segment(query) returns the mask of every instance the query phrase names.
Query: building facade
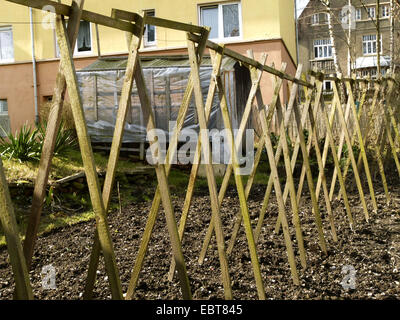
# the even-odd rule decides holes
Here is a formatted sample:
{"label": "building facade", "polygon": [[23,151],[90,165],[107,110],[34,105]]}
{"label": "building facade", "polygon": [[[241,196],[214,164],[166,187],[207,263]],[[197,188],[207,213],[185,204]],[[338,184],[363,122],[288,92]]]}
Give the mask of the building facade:
{"label": "building facade", "polygon": [[[120,9],[198,25],[211,26],[210,40],[220,43],[225,43],[227,47],[243,54],[249,49],[253,49],[256,59],[264,52],[268,52],[268,64],[274,63],[278,67],[285,61],[288,65],[287,73],[295,74],[296,58],[296,45],[294,11],[294,2],[290,0],[241,0],[231,1],[189,0],[182,1],[160,0],[142,0],[128,1],[124,0],[102,1],[86,0],[83,9],[110,16],[112,8]],[[33,123],[38,117],[40,105],[51,99],[59,62],[59,53],[54,29],[51,23],[50,15],[44,11],[33,9],[31,13],[29,8],[1,0],[0,9],[0,113],[4,119],[9,119],[10,130],[14,132],[26,122]],[[126,37],[123,32],[82,21],[74,54],[75,64],[78,70],[87,66],[95,61],[99,55],[104,56],[127,55]],[[186,54],[186,35],[182,32],[147,25],[141,50],[142,55]],[[268,99],[272,92],[270,77],[265,76],[262,81],[263,95]],[[71,4],[64,0],[64,4]]]}
{"label": "building facade", "polygon": [[[378,42],[376,0],[331,0],[331,19],[338,64],[344,76],[356,75],[362,77],[368,76],[377,77],[377,56]],[[328,73],[336,73],[333,54],[332,41],[329,31],[327,8],[318,0],[311,0],[299,18],[299,51],[300,61],[308,70],[315,67]],[[400,34],[398,14],[399,7],[396,1],[381,0],[379,14],[381,41],[380,56],[380,64],[383,75],[392,66],[399,65],[399,48],[398,43]],[[328,82],[324,84],[329,89],[331,84]],[[351,10],[347,10],[350,6]]]}

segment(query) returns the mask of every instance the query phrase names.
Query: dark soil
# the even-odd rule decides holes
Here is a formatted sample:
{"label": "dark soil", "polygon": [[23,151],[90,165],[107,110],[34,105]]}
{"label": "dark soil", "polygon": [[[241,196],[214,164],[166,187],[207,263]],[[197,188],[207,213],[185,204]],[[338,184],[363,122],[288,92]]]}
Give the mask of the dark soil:
{"label": "dark soil", "polygon": [[[349,228],[343,203],[336,201],[333,205],[339,242],[334,244],[330,233],[327,217],[323,217],[326,239],[328,243],[329,252],[327,256],[323,255],[318,244],[318,238],[308,196],[302,198],[301,220],[307,254],[308,267],[303,271],[298,263],[300,286],[293,286],[282,234],[276,236],[273,232],[277,215],[277,206],[274,198],[270,205],[263,231],[258,244],[258,252],[267,298],[276,299],[400,299],[400,187],[391,188],[391,203],[387,205],[382,190],[376,190],[379,211],[375,214],[371,212],[370,223],[365,222],[358,194],[349,195],[356,224],[353,231]],[[86,277],[95,225],[91,222],[64,228],[39,238],[30,276],[36,299],[81,299]],[[186,231],[183,248],[194,299],[224,299],[219,267],[219,262],[214,239],[204,265],[199,266],[197,261],[211,214],[209,198],[205,191],[194,198]],[[167,278],[171,255],[170,244],[163,211],[161,209],[156,225],[134,299],[182,299],[177,276],[171,284]],[[109,222],[124,292],[126,292],[150,206],[152,202],[139,202],[110,213]],[[242,229],[233,252],[229,259],[234,299],[258,299],[246,238]],[[236,191],[231,187],[221,208],[227,245],[239,206]],[[12,299],[13,279],[6,249],[0,249],[0,299]],[[111,295],[102,259],[98,273],[94,299],[110,299]],[[265,186],[255,186],[248,204],[252,219],[255,225],[265,189]],[[43,290],[41,268],[49,264],[56,268],[56,290]],[[344,290],[341,283],[346,274],[342,273],[344,266],[353,266],[356,272],[355,289]],[[183,196],[174,196],[173,202],[178,218],[183,205]],[[320,205],[323,215],[325,206],[321,199]],[[295,230],[291,230],[293,240]],[[297,258],[298,252],[294,241]]]}

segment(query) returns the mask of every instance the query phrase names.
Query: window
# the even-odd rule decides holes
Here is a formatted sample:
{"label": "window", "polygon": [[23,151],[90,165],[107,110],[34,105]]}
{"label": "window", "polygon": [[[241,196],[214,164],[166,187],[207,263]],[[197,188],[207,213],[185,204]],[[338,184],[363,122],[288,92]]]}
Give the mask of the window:
{"label": "window", "polygon": [[0,115],[4,115],[4,114],[8,115],[8,104],[6,99],[0,99]]}
{"label": "window", "polygon": [[240,3],[228,3],[226,4],[222,4],[210,6],[206,6],[200,7],[200,24],[204,26],[209,26],[211,29],[209,37],[211,39],[220,39],[241,38],[241,8]]}
{"label": "window", "polygon": [[362,13],[361,8],[357,8],[356,11],[356,20],[358,21],[362,19]]}
{"label": "window", "polygon": [[369,7],[367,8],[368,18],[371,19],[375,19],[376,16],[375,11],[375,7]]}
{"label": "window", "polygon": [[325,92],[331,92],[333,90],[332,87],[332,82],[328,80],[324,80],[323,84],[323,88]]}
{"label": "window", "polygon": [[313,14],[311,18],[311,25],[317,25],[319,24],[320,16],[319,18],[319,13],[315,13],[317,14]]}
{"label": "window", "polygon": [[390,7],[387,5],[385,5],[381,7],[381,13],[383,18],[386,18],[390,16]]}
{"label": "window", "polygon": [[[92,52],[92,37],[91,26],[90,22],[86,21],[82,21],[81,20],[78,34],[77,41],[75,46],[74,55],[78,55],[87,54]],[[56,42],[56,57],[60,57],[59,47],[57,41]]]}
{"label": "window", "polygon": [[[151,25],[147,25],[145,26],[144,41],[144,46],[155,46],[156,44],[156,30],[155,26]],[[155,15],[155,10],[146,10],[145,13],[148,16],[154,17]]]}
{"label": "window", "polygon": [[324,24],[328,24],[328,14],[327,13],[323,13],[323,22]]}
{"label": "window", "polygon": [[13,39],[12,28],[10,27],[0,27],[0,63],[9,62],[13,62],[14,60],[14,54]]}
{"label": "window", "polygon": [[91,52],[92,51],[91,32],[90,22],[86,21],[81,21],[80,24],[78,36],[77,40],[76,49],[75,51],[79,53],[87,52]]}
{"label": "window", "polygon": [[43,96],[43,101],[44,103],[49,102],[51,102],[53,98],[53,96],[51,95],[46,95],[48,96]]}
{"label": "window", "polygon": [[0,99],[0,136],[3,137],[7,135],[10,131],[10,122],[8,112],[8,107],[7,100],[5,99]]}
{"label": "window", "polygon": [[372,54],[376,54],[377,52],[377,36],[376,34],[374,35],[369,35],[363,36],[363,54],[365,55]]}
{"label": "window", "polygon": [[363,78],[367,77],[376,78],[377,74],[377,68],[367,68],[369,69],[364,69],[361,71],[361,75]]}
{"label": "window", "polygon": [[331,40],[329,39],[323,39],[321,40],[314,40],[314,58],[317,59],[331,58],[332,56],[332,47]]}

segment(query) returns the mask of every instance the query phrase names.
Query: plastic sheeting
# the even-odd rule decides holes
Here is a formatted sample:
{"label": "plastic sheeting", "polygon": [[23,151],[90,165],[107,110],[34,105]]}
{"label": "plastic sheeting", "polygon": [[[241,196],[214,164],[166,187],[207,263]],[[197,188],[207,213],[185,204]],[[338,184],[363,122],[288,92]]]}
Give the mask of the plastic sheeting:
{"label": "plastic sheeting", "polygon": [[[77,72],[84,110],[90,136],[93,142],[111,142],[113,135],[125,71],[121,70],[95,71],[83,71]],[[176,121],[178,113],[187,85],[190,72],[190,67],[162,67],[158,68],[143,68],[145,80],[152,106],[157,128],[163,130],[167,138],[173,132],[169,130],[170,122]],[[128,115],[123,142],[128,143],[146,142],[147,134],[136,86],[134,83],[131,99],[131,108]],[[225,83],[225,88],[230,88],[227,93],[227,98],[231,114],[233,128],[237,128],[238,122],[236,113],[235,76],[233,64],[230,64],[229,70],[225,70],[223,78]],[[194,129],[197,133],[199,129],[193,96],[185,120],[180,140],[184,142],[188,129]],[[218,94],[214,98],[209,124],[209,129],[223,129],[222,117],[220,112]],[[204,101],[206,101],[212,70],[211,66],[200,66],[200,77]]]}

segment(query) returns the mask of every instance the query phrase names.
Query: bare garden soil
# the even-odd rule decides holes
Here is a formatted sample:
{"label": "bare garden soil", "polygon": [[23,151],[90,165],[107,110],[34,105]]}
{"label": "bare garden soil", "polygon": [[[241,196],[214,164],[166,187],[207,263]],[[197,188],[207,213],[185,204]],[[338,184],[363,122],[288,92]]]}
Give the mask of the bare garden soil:
{"label": "bare garden soil", "polygon": [[[375,186],[379,210],[375,215],[370,207],[371,222],[366,223],[357,192],[349,194],[353,213],[356,223],[353,231],[349,228],[343,203],[336,200],[333,204],[339,242],[334,243],[331,236],[324,203],[320,201],[329,253],[326,257],[321,252],[310,204],[312,200],[306,195],[302,195],[301,220],[308,262],[307,270],[301,270],[299,259],[297,264],[300,278],[300,286],[293,286],[282,234],[276,236],[273,232],[277,215],[276,200],[272,199],[258,246],[258,252],[266,293],[268,299],[400,299],[400,186],[396,182],[391,189],[391,202],[387,206],[382,188]],[[91,221],[60,229],[39,238],[30,274],[35,298],[40,299],[82,299],[95,227],[95,222]],[[210,204],[207,190],[200,190],[193,201],[183,243],[183,248],[194,299],[224,299],[215,239],[208,251],[207,259],[201,267],[197,261],[211,215]],[[167,277],[171,256],[170,243],[163,210],[160,211],[134,299],[182,299],[177,276],[171,284]],[[142,201],[125,206],[120,210],[114,210],[109,216],[109,222],[124,293],[126,292],[145,224],[151,205],[151,201]],[[245,234],[242,226],[241,232],[229,261],[234,299],[258,299]],[[237,194],[234,188],[230,187],[221,209],[227,245],[239,206]],[[4,247],[0,252],[0,299],[12,299],[13,279],[7,252]],[[101,260],[94,295],[94,299],[110,299],[111,295],[103,260]],[[252,220],[255,226],[266,186],[255,186],[248,202]],[[43,290],[41,268],[49,264],[56,268],[56,290]],[[344,266],[353,266],[356,272],[355,289],[344,290],[341,283],[346,275],[341,272]],[[174,195],[173,200],[178,222],[185,195]],[[291,230],[296,255],[298,260],[298,253],[293,230]],[[288,218],[292,212],[288,206]],[[372,203],[367,195],[367,203]]]}

